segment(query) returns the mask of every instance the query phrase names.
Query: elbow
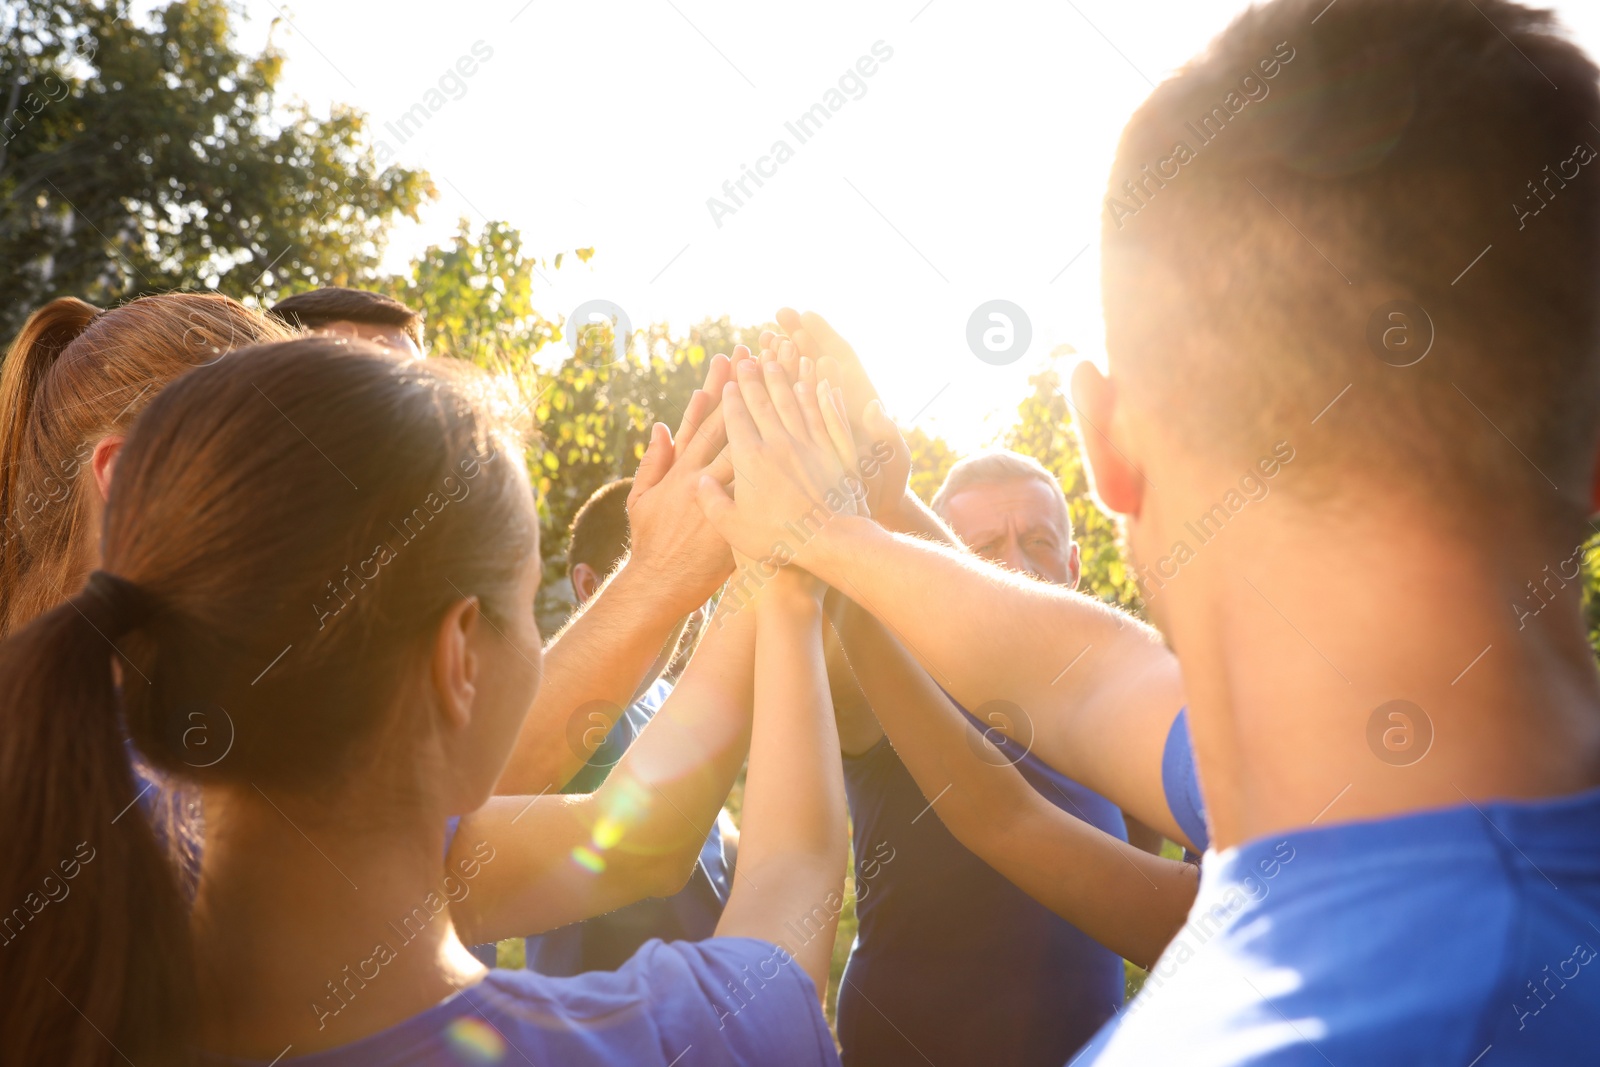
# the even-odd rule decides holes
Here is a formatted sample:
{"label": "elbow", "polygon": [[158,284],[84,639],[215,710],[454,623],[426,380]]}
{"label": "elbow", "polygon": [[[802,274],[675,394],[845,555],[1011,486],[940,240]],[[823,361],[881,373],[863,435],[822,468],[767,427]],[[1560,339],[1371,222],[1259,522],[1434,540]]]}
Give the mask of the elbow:
{"label": "elbow", "polygon": [[644,895],[650,897],[670,897],[682,891],[688,884],[698,864],[700,851],[697,844],[691,843],[686,846],[670,850],[665,854],[652,858],[641,875],[641,882],[646,891]]}

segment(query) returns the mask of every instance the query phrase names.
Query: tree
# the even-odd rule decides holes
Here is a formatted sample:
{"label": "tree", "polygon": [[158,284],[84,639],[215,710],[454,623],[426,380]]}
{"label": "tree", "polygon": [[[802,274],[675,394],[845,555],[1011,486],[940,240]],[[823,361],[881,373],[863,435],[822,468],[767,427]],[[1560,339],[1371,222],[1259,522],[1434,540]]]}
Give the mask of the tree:
{"label": "tree", "polygon": [[[576,351],[562,345],[564,323],[548,320],[534,308],[533,293],[545,270],[560,269],[566,252],[548,261],[527,255],[520,231],[503,222],[490,222],[475,236],[464,219],[450,244],[430,247],[413,261],[407,276],[387,279],[380,288],[424,313],[430,352],[473,361],[512,381],[528,406],[539,437],[529,452],[529,469],[539,496],[544,581],[539,608],[541,623],[554,624],[571,607],[565,592],[567,530],[578,508],[601,484],[633,474],[646,446],[652,421],[661,421],[676,430],[691,393],[702,384],[710,354],[731,352],[736,343],[754,345],[760,328],[735,328],[728,319],[706,320],[679,337],[664,322],[633,330],[622,359],[616,359],[611,326],[597,325],[578,330]],[[594,254],[590,247],[573,250],[584,263]]]}
{"label": "tree", "polygon": [[1108,602],[1116,603],[1142,615],[1142,604],[1134,578],[1125,563],[1117,524],[1092,499],[1080,447],[1073,431],[1073,414],[1063,391],[1056,361],[1029,379],[1033,391],[1020,403],[1016,422],[1004,437],[1004,446],[1036,459],[1058,477],[1068,500],[1069,512],[1082,555],[1081,588]]}
{"label": "tree", "polygon": [[326,121],[275,97],[283,57],[270,45],[257,57],[236,50],[225,0],[175,0],[135,22],[130,0],[61,0],[0,7],[0,96],[7,104],[0,135],[0,285],[9,294],[0,328],[10,335],[33,307],[56,295],[76,295],[104,304],[154,291],[206,286],[267,304],[288,288],[364,283],[374,278],[388,227],[398,213],[412,218],[434,189],[425,174],[393,166],[379,169],[361,112],[337,106]]}
{"label": "tree", "polygon": [[959,456],[942,437],[930,435],[920,428],[914,426],[903,433],[912,457],[912,467],[908,481],[910,490],[925,502],[930,502]]}

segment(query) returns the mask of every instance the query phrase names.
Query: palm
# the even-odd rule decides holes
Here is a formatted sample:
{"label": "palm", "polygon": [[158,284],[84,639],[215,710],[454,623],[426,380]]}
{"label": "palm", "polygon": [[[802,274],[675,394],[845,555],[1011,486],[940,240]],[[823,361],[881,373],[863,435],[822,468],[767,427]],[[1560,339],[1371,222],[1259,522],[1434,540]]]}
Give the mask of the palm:
{"label": "palm", "polygon": [[860,468],[865,476],[866,506],[873,515],[883,515],[895,508],[906,493],[911,466],[911,452],[898,430],[883,411],[881,400],[853,347],[819,315],[809,312],[802,315],[788,308],[778,311],[777,321],[790,336],[799,352],[816,363],[819,376],[840,387],[844,393],[845,411],[859,447]]}

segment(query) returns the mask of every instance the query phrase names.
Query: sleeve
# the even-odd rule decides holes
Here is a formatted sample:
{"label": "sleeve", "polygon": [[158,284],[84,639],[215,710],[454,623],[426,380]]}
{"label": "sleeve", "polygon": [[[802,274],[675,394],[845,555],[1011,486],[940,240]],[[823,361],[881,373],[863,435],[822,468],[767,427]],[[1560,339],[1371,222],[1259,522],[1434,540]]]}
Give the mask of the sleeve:
{"label": "sleeve", "polygon": [[730,1067],[836,1067],[840,1062],[813,982],[785,950],[770,942],[747,938],[714,938],[699,942],[648,942],[628,964],[642,968],[667,1061],[692,1049],[683,1063],[724,1065]]}
{"label": "sleeve", "polygon": [[1164,749],[1162,765],[1163,785],[1169,809],[1178,825],[1196,847],[1203,851],[1209,848],[1209,836],[1204,803],[1196,773],[1185,708],[1180,710],[1171,727]]}

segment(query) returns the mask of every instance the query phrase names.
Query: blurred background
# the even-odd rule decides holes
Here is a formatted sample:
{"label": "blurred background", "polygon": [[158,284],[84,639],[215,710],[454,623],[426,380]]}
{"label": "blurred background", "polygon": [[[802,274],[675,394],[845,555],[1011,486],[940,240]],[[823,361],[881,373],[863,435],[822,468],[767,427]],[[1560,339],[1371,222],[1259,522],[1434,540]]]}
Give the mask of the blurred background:
{"label": "blurred background", "polygon": [[[168,288],[216,289],[256,306],[327,283],[380,289],[425,312],[430,352],[472,359],[516,380],[543,438],[529,459],[542,493],[546,586],[539,615],[548,635],[571,610],[563,550],[572,512],[599,484],[633,472],[653,420],[674,426],[710,355],[752,341],[783,305],[822,312],[855,345],[915,449],[914,488],[928,498],[956,457],[985,444],[1034,454],[1061,477],[1084,550],[1086,592],[1139,609],[1112,524],[1091,502],[1061,386],[1076,359],[1103,360],[1097,249],[1108,172],[1121,127],[1151,89],[1245,8],[1236,0],[1069,0],[1058,4],[940,0],[745,5],[725,0],[474,0],[470,2],[3,0],[0,4],[0,316],[6,337],[45,299],[70,293],[106,305]],[[979,307],[1006,300],[1016,333],[1003,359],[981,358],[968,329]],[[1551,3],[1581,46],[1600,54],[1600,5],[1588,0]],[[1592,592],[1599,572],[1590,551],[1583,576]],[[841,962],[853,925],[848,911],[840,928]]]}

